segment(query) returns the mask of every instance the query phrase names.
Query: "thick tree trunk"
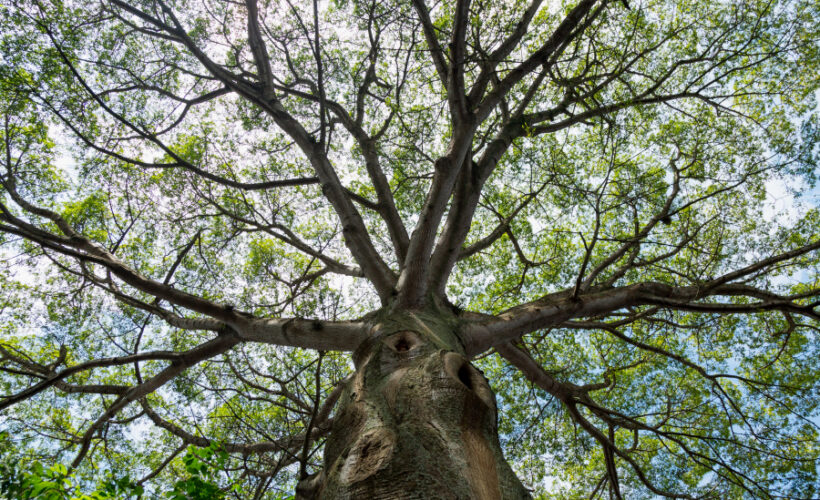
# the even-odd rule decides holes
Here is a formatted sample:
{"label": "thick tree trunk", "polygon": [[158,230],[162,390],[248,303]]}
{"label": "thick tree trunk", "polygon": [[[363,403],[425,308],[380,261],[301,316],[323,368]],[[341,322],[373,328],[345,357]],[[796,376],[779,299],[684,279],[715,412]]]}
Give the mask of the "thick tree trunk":
{"label": "thick tree trunk", "polygon": [[464,348],[458,337],[458,324],[454,318],[436,314],[404,312],[371,323],[372,336],[355,353],[356,372],[342,396],[332,430],[326,443],[324,471],[310,480],[301,482],[297,491],[297,498],[342,499],[522,499],[531,497],[503,458],[497,435],[497,410],[494,396],[485,378],[464,356]]}

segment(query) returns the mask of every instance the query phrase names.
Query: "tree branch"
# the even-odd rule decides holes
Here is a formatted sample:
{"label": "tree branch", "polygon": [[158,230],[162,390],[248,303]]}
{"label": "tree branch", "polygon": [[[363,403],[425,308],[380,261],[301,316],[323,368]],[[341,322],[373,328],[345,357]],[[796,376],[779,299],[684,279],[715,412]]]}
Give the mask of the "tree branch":
{"label": "tree branch", "polygon": [[[465,333],[468,355],[473,356],[491,347],[518,338],[522,335],[540,329],[558,326],[569,319],[609,314],[619,309],[643,305],[658,305],[666,308],[724,314],[731,314],[770,310],[778,310],[804,315],[813,319],[820,319],[820,312],[815,311],[817,304],[802,305],[795,303],[793,298],[779,296],[773,293],[734,285],[725,282],[743,277],[771,265],[812,252],[820,248],[820,241],[818,241],[772,257],[699,285],[685,286],[674,286],[662,283],[650,282],[600,290],[593,289],[574,298],[571,289],[547,295],[538,300],[509,309],[491,319],[468,324]],[[735,304],[700,302],[700,300],[712,296],[738,296],[747,294],[752,297],[764,297],[763,301],[747,304]],[[813,294],[820,294],[820,290],[814,290]]]}

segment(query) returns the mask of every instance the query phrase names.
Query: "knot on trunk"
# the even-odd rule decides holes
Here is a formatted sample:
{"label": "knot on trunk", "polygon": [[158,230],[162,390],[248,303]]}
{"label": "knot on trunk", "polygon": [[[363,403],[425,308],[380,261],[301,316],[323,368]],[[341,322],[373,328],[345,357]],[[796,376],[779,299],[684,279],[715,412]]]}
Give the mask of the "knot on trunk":
{"label": "knot on trunk", "polygon": [[395,443],[395,434],[389,429],[382,427],[368,431],[362,435],[351,450],[344,463],[341,470],[341,480],[349,485],[366,479],[386,466],[392,456]]}
{"label": "knot on trunk", "polygon": [[354,353],[356,371],[340,400],[340,406],[325,447],[325,479],[316,496],[323,499],[346,499],[373,498],[386,499],[457,498],[485,500],[530,498],[504,459],[498,442],[495,399],[487,380],[465,357],[454,322],[417,312],[408,312],[402,315],[383,318],[371,328],[371,337]]}

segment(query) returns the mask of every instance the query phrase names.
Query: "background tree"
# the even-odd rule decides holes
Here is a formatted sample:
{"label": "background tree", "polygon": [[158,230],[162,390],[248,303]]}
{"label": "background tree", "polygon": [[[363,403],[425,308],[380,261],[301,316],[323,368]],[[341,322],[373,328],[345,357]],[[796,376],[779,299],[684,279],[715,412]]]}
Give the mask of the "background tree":
{"label": "background tree", "polygon": [[[306,2],[175,0],[3,0],[1,9],[0,274],[0,428],[7,433],[6,460],[68,462],[83,477],[123,471],[149,492],[163,491],[186,472],[181,453],[190,445],[225,450],[214,477],[230,497],[271,499],[292,494],[330,498],[390,497],[521,498],[529,495],[521,482],[542,498],[815,498],[818,494],[818,252],[817,169],[818,6],[815,2],[573,1]],[[779,189],[795,198],[782,212],[769,199]]]}

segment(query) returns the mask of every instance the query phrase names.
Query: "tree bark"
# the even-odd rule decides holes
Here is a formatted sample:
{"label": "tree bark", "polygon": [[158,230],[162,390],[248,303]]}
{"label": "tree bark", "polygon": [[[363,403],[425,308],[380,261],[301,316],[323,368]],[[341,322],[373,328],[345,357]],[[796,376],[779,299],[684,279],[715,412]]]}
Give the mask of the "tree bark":
{"label": "tree bark", "polygon": [[403,311],[378,318],[368,324],[370,335],[354,354],[356,371],[342,395],[332,429],[325,446],[324,471],[301,482],[297,488],[297,499],[525,499],[532,498],[503,457],[497,434],[497,409],[494,395],[482,373],[468,362],[460,337],[458,320],[448,313]]}

